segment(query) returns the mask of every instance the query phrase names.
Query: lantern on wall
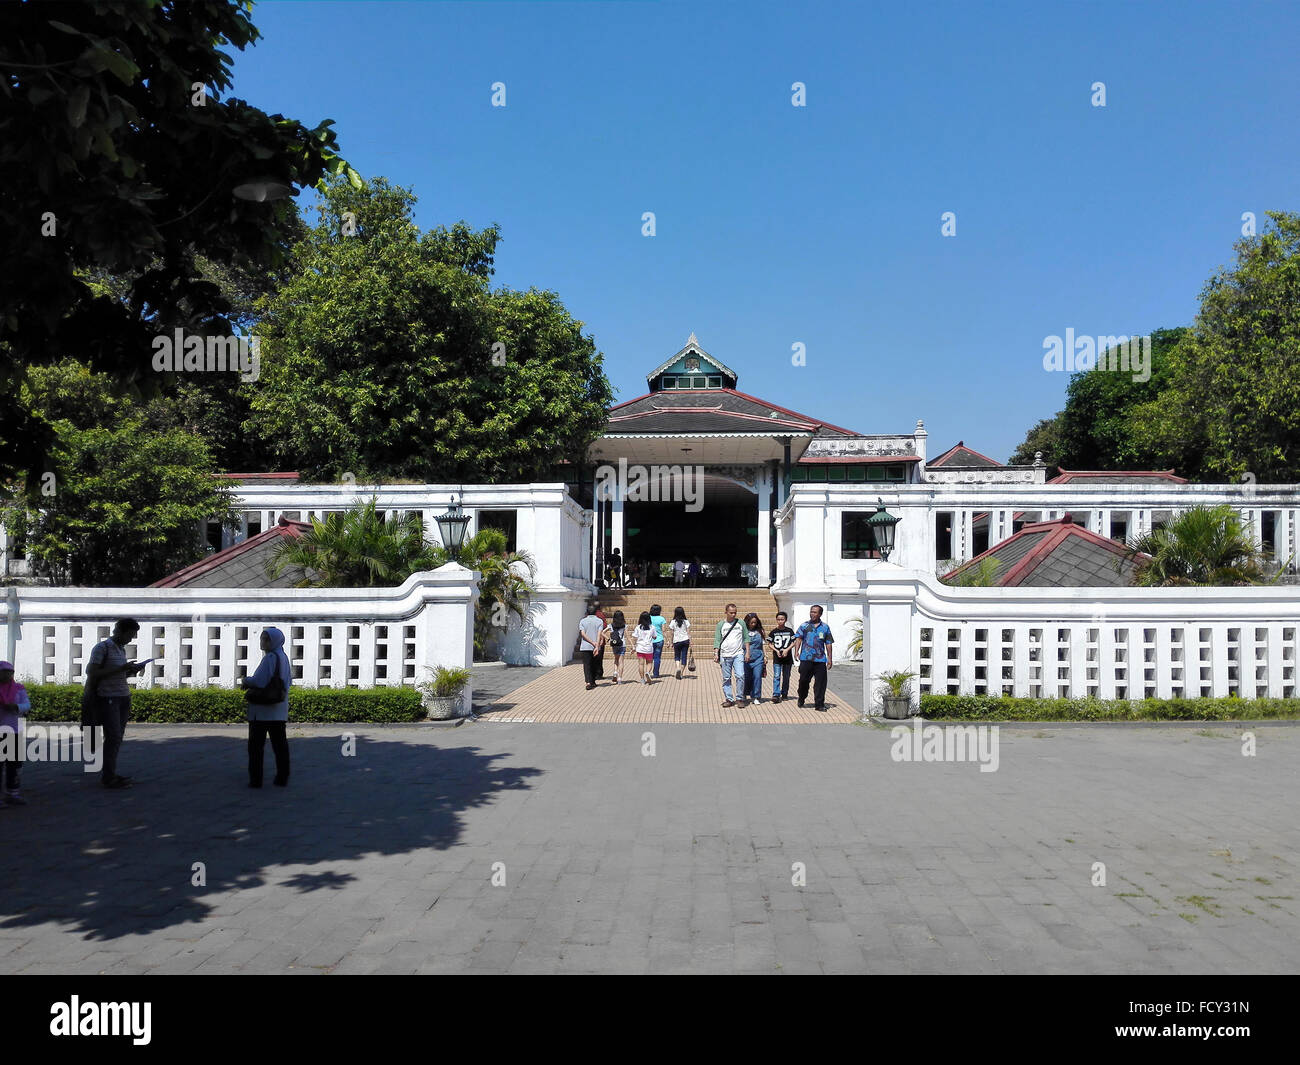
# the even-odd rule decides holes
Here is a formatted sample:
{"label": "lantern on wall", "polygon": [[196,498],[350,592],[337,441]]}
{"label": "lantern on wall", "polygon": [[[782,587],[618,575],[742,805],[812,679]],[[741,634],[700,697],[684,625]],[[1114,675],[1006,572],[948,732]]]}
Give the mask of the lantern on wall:
{"label": "lantern on wall", "polygon": [[454,495],[448,512],[436,517],[444,547],[452,554],[458,557],[464,542],[467,526],[471,518],[461,507],[457,498]]}
{"label": "lantern on wall", "polygon": [[900,519],[886,511],[882,499],[878,498],[878,509],[867,521],[874,545],[883,560],[887,561],[895,545],[895,528]]}

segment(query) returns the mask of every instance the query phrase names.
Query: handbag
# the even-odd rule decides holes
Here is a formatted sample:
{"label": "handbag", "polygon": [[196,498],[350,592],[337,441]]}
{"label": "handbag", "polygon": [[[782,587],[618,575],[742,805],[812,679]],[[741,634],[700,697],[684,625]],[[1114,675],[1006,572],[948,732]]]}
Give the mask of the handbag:
{"label": "handbag", "polygon": [[284,700],[286,695],[284,682],[281,678],[277,669],[276,673],[267,685],[260,687],[250,687],[245,690],[245,700],[256,705],[269,705],[278,703]]}
{"label": "handbag", "polygon": [[696,661],[694,653],[692,651],[688,656],[688,662],[687,667],[690,672],[696,672]]}
{"label": "handbag", "polygon": [[83,688],[80,707],[81,715],[81,723],[83,727],[95,727],[102,724],[98,700],[96,693],[99,684],[88,677]]}

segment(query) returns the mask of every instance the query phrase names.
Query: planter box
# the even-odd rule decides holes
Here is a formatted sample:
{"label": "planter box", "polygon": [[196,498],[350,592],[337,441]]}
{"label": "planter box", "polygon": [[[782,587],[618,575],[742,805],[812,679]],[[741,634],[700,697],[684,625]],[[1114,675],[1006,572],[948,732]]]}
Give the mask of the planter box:
{"label": "planter box", "polygon": [[911,717],[911,696],[898,696],[886,695],[882,697],[883,709],[883,716],[888,719],[905,719]]}
{"label": "planter box", "polygon": [[441,697],[427,696],[422,700],[427,712],[427,720],[447,720],[462,716],[463,693],[449,697]]}

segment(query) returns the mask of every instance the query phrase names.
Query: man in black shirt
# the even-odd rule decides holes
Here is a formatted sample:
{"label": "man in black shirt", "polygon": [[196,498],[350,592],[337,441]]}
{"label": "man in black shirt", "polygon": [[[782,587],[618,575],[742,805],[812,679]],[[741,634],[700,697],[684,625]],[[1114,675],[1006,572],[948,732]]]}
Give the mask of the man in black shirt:
{"label": "man in black shirt", "polygon": [[779,703],[787,697],[793,665],[792,648],[795,632],[787,626],[787,615],[783,610],[776,614],[776,625],[768,635],[768,641],[773,647],[773,703]]}

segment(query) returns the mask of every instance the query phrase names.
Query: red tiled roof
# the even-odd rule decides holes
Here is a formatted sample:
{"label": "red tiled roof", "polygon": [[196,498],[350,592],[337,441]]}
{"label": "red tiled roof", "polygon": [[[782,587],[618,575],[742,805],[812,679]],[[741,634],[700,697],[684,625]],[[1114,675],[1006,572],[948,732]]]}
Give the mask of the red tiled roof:
{"label": "red tiled roof", "polygon": [[277,524],[264,531],[219,551],[154,583],[149,587],[166,588],[184,587],[199,577],[227,563],[245,553],[259,548],[270,541],[283,536],[295,537],[311,528],[310,524],[281,517]]}
{"label": "red tiled roof", "polygon": [[[996,558],[1000,555],[1009,555],[1017,559],[1009,570],[996,576],[993,583],[1001,587],[1014,587],[1024,584],[1031,576],[1057,549],[1072,539],[1087,545],[1094,551],[1102,550],[1118,558],[1129,559],[1130,551],[1124,544],[1101,536],[1075,524],[1068,516],[1053,521],[1028,524],[1008,538],[946,574],[944,578],[945,582],[967,570],[976,567],[986,558]],[[1027,541],[1033,545],[1022,556],[1015,546]],[[1134,560],[1148,557],[1140,554]]]}
{"label": "red tiled roof", "polygon": [[[775,411],[807,424],[809,428],[821,427],[852,437],[863,435],[853,430],[847,429],[800,413],[743,392],[733,389],[721,389],[666,391],[647,393],[611,407],[609,412],[611,421],[618,416],[615,412],[632,404],[640,402],[652,397],[663,400],[668,400],[677,395],[696,395],[721,394],[738,398],[770,411]],[[687,407],[678,407],[670,404],[660,409],[682,412],[694,409]],[[779,423],[779,418],[770,420]]]}
{"label": "red tiled roof", "polygon": [[1077,480],[1112,478],[1131,478],[1160,480],[1175,483],[1188,483],[1187,479],[1177,476],[1172,469],[1160,471],[1143,470],[1133,471],[1068,471],[1062,468],[1057,476],[1048,480],[1048,484],[1068,483]]}
{"label": "red tiled roof", "polygon": [[927,467],[950,465],[957,466],[971,465],[973,463],[962,461],[964,457],[971,456],[981,461],[975,465],[986,464],[1000,468],[1003,464],[964,445],[964,441],[959,440],[957,444],[932,460],[927,461]]}

